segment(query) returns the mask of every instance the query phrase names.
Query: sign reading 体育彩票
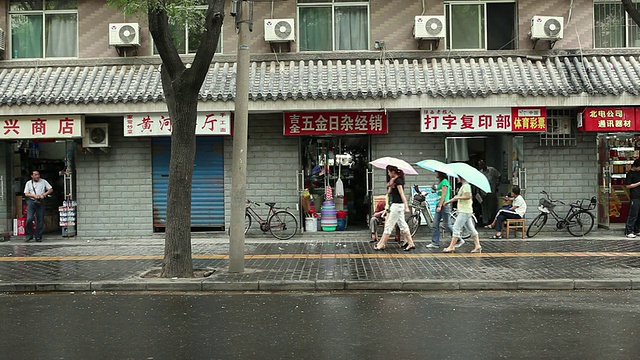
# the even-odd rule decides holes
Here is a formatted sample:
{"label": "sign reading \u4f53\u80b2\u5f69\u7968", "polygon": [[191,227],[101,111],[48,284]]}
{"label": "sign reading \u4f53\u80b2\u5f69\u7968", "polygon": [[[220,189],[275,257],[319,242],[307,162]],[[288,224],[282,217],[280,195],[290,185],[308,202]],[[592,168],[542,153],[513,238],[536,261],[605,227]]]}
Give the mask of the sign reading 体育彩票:
{"label": "sign reading \u4f53\u80b2\u5f69\u7968", "polygon": [[353,111],[347,111],[345,112],[338,111],[334,112],[284,112],[284,135],[288,136],[342,134],[386,134],[388,130],[387,123],[387,114],[383,111],[365,111],[361,112]]}
{"label": "sign reading \u4f53\u80b2\u5f69\u7968", "polygon": [[422,109],[421,114],[421,132],[545,132],[547,127],[546,107],[515,107],[513,108],[434,108]]}

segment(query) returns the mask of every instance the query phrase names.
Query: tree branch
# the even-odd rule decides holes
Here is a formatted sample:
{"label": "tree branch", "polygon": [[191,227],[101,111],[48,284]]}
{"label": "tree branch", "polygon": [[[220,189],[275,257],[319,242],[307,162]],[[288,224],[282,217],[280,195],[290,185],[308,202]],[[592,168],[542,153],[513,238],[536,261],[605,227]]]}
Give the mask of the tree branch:
{"label": "tree branch", "polygon": [[189,70],[193,72],[194,76],[194,83],[200,85],[204,82],[218,43],[224,18],[224,10],[225,0],[208,0],[208,8],[205,17],[205,23],[203,33],[204,34],[201,38],[201,42],[194,58],[192,66]]}
{"label": "tree branch", "polygon": [[632,19],[636,25],[640,26],[640,13],[633,3],[633,0],[622,0],[622,3],[626,11]]}
{"label": "tree branch", "polygon": [[186,68],[179,55],[168,26],[168,16],[165,8],[161,5],[156,5],[152,6],[150,3],[148,11],[149,30],[153,38],[155,46],[156,46],[165,68],[172,80],[175,80],[178,74],[184,71]]}

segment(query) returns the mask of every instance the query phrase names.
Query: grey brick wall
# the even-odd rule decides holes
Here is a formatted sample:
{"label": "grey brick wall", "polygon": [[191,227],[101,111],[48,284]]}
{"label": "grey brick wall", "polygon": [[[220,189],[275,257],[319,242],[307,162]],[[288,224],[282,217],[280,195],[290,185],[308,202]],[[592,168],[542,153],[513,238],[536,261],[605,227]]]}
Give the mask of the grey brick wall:
{"label": "grey brick wall", "polygon": [[[283,119],[281,114],[270,114],[268,115],[250,115],[249,120],[247,163],[247,197],[253,201],[260,203],[269,202],[277,202],[279,207],[288,207],[300,220],[299,213],[296,207],[299,203],[296,175],[299,168],[299,137],[283,137]],[[227,226],[230,220],[230,211],[231,171],[233,143],[231,136],[225,140],[225,214]],[[263,206],[257,210],[260,215],[266,215],[267,207]]]}
{"label": "grey brick wall", "polygon": [[14,193],[13,190],[13,183],[11,175],[11,157],[12,155],[11,144],[4,142],[0,144],[0,174],[3,179],[1,191],[3,201],[0,202],[0,237],[4,231],[11,232],[12,230],[12,209]]}
{"label": "grey brick wall", "polygon": [[109,142],[111,147],[107,155],[98,149],[93,149],[91,153],[78,151],[76,162],[77,199],[78,203],[77,219],[78,235],[84,237],[98,237],[103,238],[127,236],[131,237],[150,236],[153,231],[152,196],[152,180],[151,143],[149,138],[124,138],[123,133],[123,118],[90,118],[86,122],[109,122]]}

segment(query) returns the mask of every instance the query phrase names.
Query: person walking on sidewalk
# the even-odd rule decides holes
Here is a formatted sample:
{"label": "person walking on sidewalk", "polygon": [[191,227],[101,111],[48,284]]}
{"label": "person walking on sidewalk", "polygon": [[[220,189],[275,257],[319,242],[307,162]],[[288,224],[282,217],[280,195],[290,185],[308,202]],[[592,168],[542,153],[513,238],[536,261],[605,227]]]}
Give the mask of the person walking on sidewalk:
{"label": "person walking on sidewalk", "polygon": [[[438,183],[436,186],[436,192],[438,196],[438,201],[436,205],[431,243],[426,246],[428,248],[435,249],[440,247],[440,224],[443,223],[446,230],[451,234],[453,234],[453,230],[450,222],[451,210],[451,205],[445,203],[449,201],[451,188],[448,177],[445,173],[436,171],[436,176]],[[461,241],[458,245],[462,245]]]}
{"label": "person walking on sidewalk", "polygon": [[527,206],[525,201],[521,194],[520,188],[517,186],[512,187],[512,193],[516,196],[513,198],[509,198],[506,196],[503,198],[507,201],[511,201],[511,206],[507,209],[503,209],[499,210],[493,222],[484,227],[490,229],[495,227],[496,233],[491,239],[502,239],[502,225],[505,220],[510,219],[522,219],[525,215]]}
{"label": "person walking on sidewalk", "polygon": [[479,235],[475,227],[473,220],[473,205],[471,187],[464,178],[459,177],[459,179],[462,184],[458,192],[458,194],[446,202],[445,205],[458,201],[458,215],[454,224],[452,238],[450,245],[442,251],[447,253],[455,251],[455,245],[460,237],[464,227],[471,233],[475,246],[471,253],[480,253],[482,249],[479,239]]}
{"label": "person walking on sidewalk", "polygon": [[625,230],[625,236],[628,238],[635,238],[640,232],[640,159],[636,159],[633,163],[631,169],[627,174],[625,180],[626,186],[629,191],[631,203],[626,221]]}
{"label": "person walking on sidewalk", "polygon": [[25,183],[24,194],[27,199],[27,201],[26,242],[33,240],[34,236],[32,233],[34,216],[36,220],[36,225],[35,238],[36,242],[41,242],[44,225],[45,208],[44,199],[53,192],[53,188],[45,179],[41,179],[39,171],[33,170],[31,173],[31,180]]}
{"label": "person walking on sidewalk", "polygon": [[374,247],[375,250],[382,250],[386,248],[386,243],[390,236],[395,226],[398,225],[406,241],[405,251],[409,251],[415,249],[415,245],[411,236],[410,230],[405,218],[405,212],[411,212],[404,193],[404,186],[405,184],[404,173],[395,166],[390,165],[386,167],[387,171],[387,186],[390,206],[386,220],[383,235],[379,242]]}

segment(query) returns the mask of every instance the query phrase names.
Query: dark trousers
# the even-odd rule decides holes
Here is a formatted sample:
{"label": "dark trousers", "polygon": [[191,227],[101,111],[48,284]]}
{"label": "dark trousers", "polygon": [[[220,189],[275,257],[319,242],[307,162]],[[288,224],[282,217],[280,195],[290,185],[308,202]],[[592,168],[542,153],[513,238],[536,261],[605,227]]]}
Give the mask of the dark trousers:
{"label": "dark trousers", "polygon": [[631,203],[626,222],[625,230],[625,234],[636,233],[640,232],[640,199],[631,199]]}
{"label": "dark trousers", "polygon": [[35,216],[36,222],[36,229],[35,238],[41,240],[44,226],[45,206],[43,203],[37,203],[32,200],[27,200],[28,207],[27,207],[26,236],[32,236],[33,221]]}
{"label": "dark trousers", "polygon": [[514,211],[511,210],[501,209],[496,216],[496,222],[495,229],[497,232],[501,232],[502,228],[502,224],[504,220],[511,219],[521,219],[522,217]]}

